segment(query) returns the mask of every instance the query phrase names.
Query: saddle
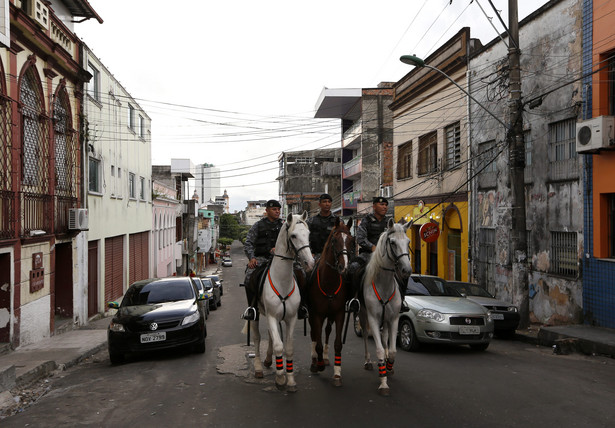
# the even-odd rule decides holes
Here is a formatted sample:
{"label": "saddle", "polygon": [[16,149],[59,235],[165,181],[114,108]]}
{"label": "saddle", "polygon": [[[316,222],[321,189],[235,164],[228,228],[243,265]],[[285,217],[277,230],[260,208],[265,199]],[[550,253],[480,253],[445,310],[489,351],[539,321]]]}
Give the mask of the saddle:
{"label": "saddle", "polygon": [[[261,296],[267,279],[267,274],[272,261],[270,259],[266,264],[258,265],[253,272],[250,278],[250,283],[248,287],[246,287],[250,294],[249,303],[252,306],[256,307],[257,303]],[[303,292],[305,281],[305,273],[299,268],[294,268],[294,278],[302,294]]]}

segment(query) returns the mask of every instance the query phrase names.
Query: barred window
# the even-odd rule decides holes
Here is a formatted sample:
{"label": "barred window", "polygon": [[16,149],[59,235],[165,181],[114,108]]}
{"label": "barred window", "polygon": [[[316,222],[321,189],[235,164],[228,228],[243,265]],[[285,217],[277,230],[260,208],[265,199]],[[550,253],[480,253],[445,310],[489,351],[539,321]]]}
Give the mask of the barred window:
{"label": "barred window", "polygon": [[567,179],[578,178],[578,174],[575,130],[576,124],[576,117],[549,124],[550,163],[551,163],[550,173],[551,179]]}
{"label": "barred window", "polygon": [[446,168],[451,169],[461,164],[461,151],[460,122],[457,122],[445,128],[446,159]]}
{"label": "barred window", "polygon": [[[43,186],[48,181],[44,179],[45,170],[40,167],[45,165],[47,158],[46,154],[48,147],[45,140],[45,133],[42,127],[42,121],[39,120],[39,115],[43,112],[42,107],[42,95],[39,88],[37,74],[32,66],[23,77],[20,89],[20,101],[22,105],[22,181],[24,185],[36,187]],[[38,191],[44,191],[42,188]]]}
{"label": "barred window", "polygon": [[577,232],[551,232],[551,257],[550,272],[559,275],[575,277],[578,273],[578,260],[577,237]]}
{"label": "barred window", "polygon": [[412,141],[403,144],[398,147],[397,168],[397,179],[412,178]]}
{"label": "barred window", "polygon": [[418,174],[421,175],[437,172],[437,132],[435,131],[419,137],[418,169]]}
{"label": "barred window", "polygon": [[70,115],[70,106],[66,89],[63,89],[54,100],[54,120],[55,154],[56,157],[55,164],[56,185],[59,192],[67,196],[72,196],[76,197],[76,182],[75,178],[76,172],[76,151],[74,148],[75,141],[73,133],[71,133],[72,121]]}

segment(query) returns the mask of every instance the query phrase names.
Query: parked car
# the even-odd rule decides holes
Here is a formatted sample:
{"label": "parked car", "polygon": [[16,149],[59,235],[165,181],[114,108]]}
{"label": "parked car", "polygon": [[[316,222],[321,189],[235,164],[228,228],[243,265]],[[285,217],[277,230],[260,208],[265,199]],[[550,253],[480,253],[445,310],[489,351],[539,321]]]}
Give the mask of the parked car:
{"label": "parked car", "polygon": [[225,267],[232,267],[232,260],[229,256],[228,258],[223,258],[222,261],[222,266]]}
{"label": "parked car", "polygon": [[198,292],[204,296],[204,300],[199,300],[199,304],[202,308],[207,320],[210,312],[209,305],[209,301],[213,296],[213,292],[210,290],[206,290],[201,278],[197,277],[192,278],[195,283],[197,287]]}
{"label": "parked car", "polygon": [[417,351],[422,343],[431,343],[455,345],[468,345],[473,349],[486,351],[493,336],[494,327],[490,312],[482,306],[464,297],[453,287],[449,286],[445,280],[435,276],[412,274],[408,281],[408,285],[405,299],[411,311],[400,314],[399,325],[399,347],[407,351]]}
{"label": "parked car", "polygon": [[212,296],[208,301],[210,310],[217,310],[218,307],[221,306],[221,300],[220,291],[219,287],[215,286],[214,282],[211,278],[205,277],[200,277],[200,279],[203,283],[206,291],[210,292]]}
{"label": "parked car", "polygon": [[483,306],[491,312],[491,317],[494,322],[494,329],[496,334],[506,337],[514,335],[520,321],[520,314],[517,306],[497,299],[481,286],[467,282],[457,281],[449,281],[447,283],[469,299]]}
{"label": "parked car", "polygon": [[189,277],[171,277],[162,279],[148,279],[135,282],[128,288],[120,305],[116,302],[109,302],[108,307],[117,310],[108,327],[108,351],[112,365],[122,362],[127,354],[191,345],[196,353],[204,353],[207,333],[205,319],[197,303],[205,297],[199,294],[195,282]]}
{"label": "parked car", "polygon": [[220,294],[222,297],[223,293],[223,284],[222,286],[223,279],[222,279],[217,275],[208,275],[206,276],[214,281],[214,285],[218,286],[220,290]]}

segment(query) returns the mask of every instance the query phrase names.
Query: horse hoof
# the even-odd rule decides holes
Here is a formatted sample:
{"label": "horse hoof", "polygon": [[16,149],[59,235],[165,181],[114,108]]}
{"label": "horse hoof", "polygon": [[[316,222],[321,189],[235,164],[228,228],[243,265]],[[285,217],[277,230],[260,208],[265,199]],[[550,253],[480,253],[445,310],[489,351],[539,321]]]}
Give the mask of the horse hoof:
{"label": "horse hoof", "polygon": [[264,377],[263,375],[263,371],[256,371],[255,374],[255,378],[260,379]]}
{"label": "horse hoof", "polygon": [[285,388],[285,384],[278,384],[276,381],[276,388],[279,390],[284,390]]}
{"label": "horse hoof", "polygon": [[295,385],[290,386],[290,385],[286,387],[286,391],[290,393],[296,393],[297,391],[297,386]]}
{"label": "horse hoof", "polygon": [[332,383],[334,387],[341,387],[342,385],[342,381],[341,376],[334,376]]}
{"label": "horse hoof", "polygon": [[387,397],[390,395],[390,389],[388,388],[380,388],[378,391],[379,395]]}
{"label": "horse hoof", "polygon": [[266,359],[263,363],[263,364],[266,368],[270,368],[272,365],[272,360],[268,360]]}
{"label": "horse hoof", "polygon": [[319,369],[317,365],[315,364],[311,364],[310,369],[311,372],[314,373],[318,373],[319,371]]}
{"label": "horse hoof", "polygon": [[322,365],[318,365],[318,371],[321,372],[325,370],[326,366],[325,364],[320,364]]}
{"label": "horse hoof", "polygon": [[364,364],[364,369],[369,371],[373,370],[373,366],[371,362],[367,362],[365,363]]}

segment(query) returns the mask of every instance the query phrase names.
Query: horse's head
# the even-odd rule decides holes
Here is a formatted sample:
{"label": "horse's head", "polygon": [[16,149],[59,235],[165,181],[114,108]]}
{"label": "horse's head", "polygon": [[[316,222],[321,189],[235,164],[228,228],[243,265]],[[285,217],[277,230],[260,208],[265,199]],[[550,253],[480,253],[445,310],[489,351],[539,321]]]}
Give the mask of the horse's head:
{"label": "horse's head", "polygon": [[386,237],[386,245],[383,250],[388,258],[395,263],[395,268],[402,277],[408,277],[412,272],[409,257],[409,239],[406,232],[411,223],[407,223],[404,225],[397,223],[395,223],[393,219],[390,219],[387,224]]}
{"label": "horse's head", "polygon": [[314,260],[309,245],[309,229],[306,222],[308,215],[307,211],[304,211],[303,215],[289,214],[287,218],[286,225],[288,248],[294,252],[295,256],[301,263],[305,270],[309,272],[314,268]]}
{"label": "horse's head", "polygon": [[350,257],[354,255],[356,248],[355,240],[350,233],[350,228],[352,224],[352,218],[350,218],[346,224],[338,217],[337,217],[329,239],[330,250],[335,261],[335,266],[339,274],[344,274],[348,267]]}

